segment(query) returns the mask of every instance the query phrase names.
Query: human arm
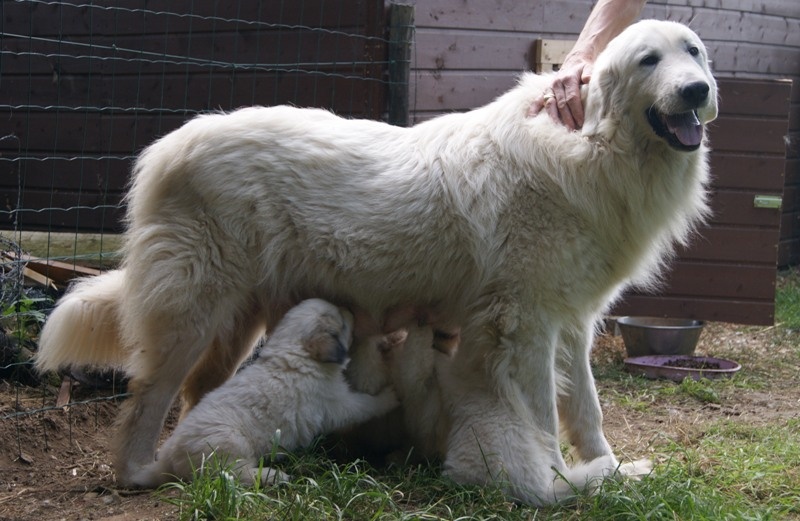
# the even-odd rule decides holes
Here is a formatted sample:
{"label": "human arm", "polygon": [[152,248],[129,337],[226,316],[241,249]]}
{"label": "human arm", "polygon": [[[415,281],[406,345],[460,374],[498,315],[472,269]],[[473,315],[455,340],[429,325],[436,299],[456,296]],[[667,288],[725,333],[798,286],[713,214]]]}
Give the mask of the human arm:
{"label": "human arm", "polygon": [[544,95],[536,99],[529,110],[529,115],[534,116],[544,109],[554,121],[560,122],[572,130],[580,129],[585,121],[580,90],[581,85],[590,81],[593,65],[597,57],[610,41],[638,18],[646,0],[598,0],[571,51],[567,55],[558,72],[553,78],[550,88],[545,90]]}

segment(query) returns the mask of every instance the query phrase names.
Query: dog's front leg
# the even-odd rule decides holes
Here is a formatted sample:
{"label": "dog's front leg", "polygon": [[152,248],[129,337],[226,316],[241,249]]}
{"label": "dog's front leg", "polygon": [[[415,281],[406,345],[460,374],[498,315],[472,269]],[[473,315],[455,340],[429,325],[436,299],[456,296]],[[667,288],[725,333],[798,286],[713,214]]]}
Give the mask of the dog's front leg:
{"label": "dog's front leg", "polygon": [[[446,374],[440,376],[453,418],[444,466],[446,475],[462,483],[492,484],[502,487],[512,498],[535,505],[549,504],[562,499],[569,490],[556,486],[560,476],[568,471],[559,450],[555,381],[555,359],[556,331],[546,327],[536,328],[529,325],[492,340],[484,336],[482,345],[472,344],[482,336],[477,327],[465,332],[463,347]],[[487,353],[484,357],[472,356],[477,353]]]}
{"label": "dog's front leg", "polygon": [[603,432],[602,421],[603,417],[590,365],[589,357],[593,338],[591,321],[587,321],[581,327],[561,330],[558,357],[559,373],[565,380],[561,386],[558,402],[559,415],[569,440],[579,458],[585,461],[590,461],[598,457],[612,455],[612,450]]}

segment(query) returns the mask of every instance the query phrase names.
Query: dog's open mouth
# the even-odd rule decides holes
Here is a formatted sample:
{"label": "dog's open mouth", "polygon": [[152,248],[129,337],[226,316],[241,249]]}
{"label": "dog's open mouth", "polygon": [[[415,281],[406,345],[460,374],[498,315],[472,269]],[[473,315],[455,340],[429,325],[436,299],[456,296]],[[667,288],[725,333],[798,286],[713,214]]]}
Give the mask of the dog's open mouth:
{"label": "dog's open mouth", "polygon": [[651,107],[647,112],[648,121],[656,134],[666,140],[669,145],[678,150],[687,151],[692,151],[697,149],[700,145],[703,139],[704,127],[700,122],[695,111],[689,111],[676,114],[664,114]]}

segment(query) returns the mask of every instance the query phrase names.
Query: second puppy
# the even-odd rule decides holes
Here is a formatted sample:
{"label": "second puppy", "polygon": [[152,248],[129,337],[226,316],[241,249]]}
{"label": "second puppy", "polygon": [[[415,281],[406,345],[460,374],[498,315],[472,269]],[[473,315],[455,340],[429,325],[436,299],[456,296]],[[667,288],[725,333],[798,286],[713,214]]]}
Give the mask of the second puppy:
{"label": "second puppy", "polygon": [[193,471],[214,458],[231,469],[245,483],[253,483],[259,476],[263,483],[286,480],[289,476],[268,467],[259,468],[259,460],[277,445],[285,451],[308,446],[316,436],[384,414],[398,405],[394,392],[388,388],[375,395],[351,391],[344,377],[343,371],[352,339],[353,318],[350,312],[317,298],[302,302],[287,313],[253,363],[243,369],[222,386],[205,396],[179,425],[160,450],[157,461],[139,470],[131,481],[137,486],[154,487],[177,478],[189,480]]}

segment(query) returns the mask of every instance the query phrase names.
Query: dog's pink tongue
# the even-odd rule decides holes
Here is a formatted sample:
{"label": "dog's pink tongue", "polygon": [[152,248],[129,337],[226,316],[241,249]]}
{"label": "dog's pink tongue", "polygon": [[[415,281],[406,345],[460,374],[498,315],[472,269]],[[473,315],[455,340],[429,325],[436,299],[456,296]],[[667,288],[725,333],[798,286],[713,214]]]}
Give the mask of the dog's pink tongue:
{"label": "dog's pink tongue", "polygon": [[688,146],[695,146],[700,144],[703,136],[703,127],[692,110],[684,113],[666,116],[666,124],[670,132],[673,133],[682,144]]}

